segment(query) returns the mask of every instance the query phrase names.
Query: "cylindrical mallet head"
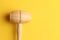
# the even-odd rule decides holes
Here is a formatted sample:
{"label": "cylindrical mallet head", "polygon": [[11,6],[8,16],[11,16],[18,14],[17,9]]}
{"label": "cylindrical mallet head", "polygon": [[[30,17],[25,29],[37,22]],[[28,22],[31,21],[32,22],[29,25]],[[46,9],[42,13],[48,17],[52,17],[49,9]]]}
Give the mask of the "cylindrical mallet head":
{"label": "cylindrical mallet head", "polygon": [[27,12],[19,10],[15,11],[14,11],[10,13],[10,21],[14,22],[15,23],[20,23],[27,22],[31,20],[30,14]]}

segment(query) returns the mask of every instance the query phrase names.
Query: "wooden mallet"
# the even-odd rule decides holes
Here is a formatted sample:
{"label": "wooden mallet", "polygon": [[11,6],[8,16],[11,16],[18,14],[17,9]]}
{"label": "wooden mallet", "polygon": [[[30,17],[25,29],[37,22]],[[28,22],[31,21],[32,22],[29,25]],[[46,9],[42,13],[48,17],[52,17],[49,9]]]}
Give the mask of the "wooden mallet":
{"label": "wooden mallet", "polygon": [[31,17],[29,13],[25,11],[17,10],[18,11],[14,11],[10,12],[10,21],[15,23],[18,24],[18,35],[17,33],[18,37],[18,40],[23,40],[21,39],[22,35],[22,23],[25,23],[30,21],[31,19]]}

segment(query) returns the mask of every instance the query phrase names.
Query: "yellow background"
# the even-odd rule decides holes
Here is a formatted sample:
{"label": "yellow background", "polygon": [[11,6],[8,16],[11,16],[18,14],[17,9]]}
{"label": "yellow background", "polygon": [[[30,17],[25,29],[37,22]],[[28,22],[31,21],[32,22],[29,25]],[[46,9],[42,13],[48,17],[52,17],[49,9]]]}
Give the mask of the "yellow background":
{"label": "yellow background", "polygon": [[8,13],[9,15],[9,12],[16,10],[23,10],[31,13],[32,18],[31,22],[23,24],[23,29],[22,36],[22,40],[60,40],[60,0],[0,0],[0,40],[16,40],[16,26],[15,28],[14,24],[11,23],[6,20],[5,17]]}

